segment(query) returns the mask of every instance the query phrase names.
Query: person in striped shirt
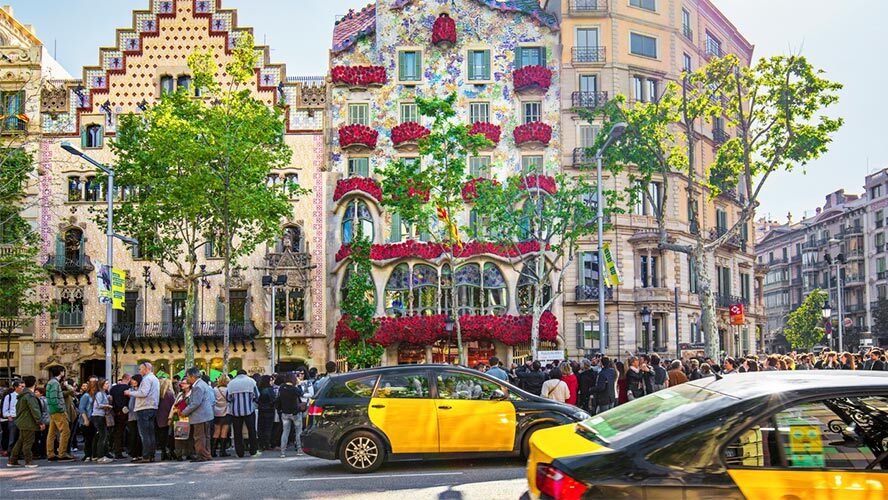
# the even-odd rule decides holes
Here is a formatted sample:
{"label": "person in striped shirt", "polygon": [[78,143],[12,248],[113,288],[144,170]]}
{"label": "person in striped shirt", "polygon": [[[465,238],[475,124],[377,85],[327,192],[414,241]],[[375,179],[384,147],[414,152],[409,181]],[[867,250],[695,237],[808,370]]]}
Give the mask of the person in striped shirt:
{"label": "person in striped shirt", "polygon": [[258,450],[256,430],[256,402],[258,401],[259,393],[255,380],[247,376],[246,371],[241,369],[237,371],[237,376],[229,382],[227,398],[229,405],[229,410],[236,453],[238,457],[244,457],[243,426],[247,426],[249,452],[251,456],[256,457],[261,454]]}

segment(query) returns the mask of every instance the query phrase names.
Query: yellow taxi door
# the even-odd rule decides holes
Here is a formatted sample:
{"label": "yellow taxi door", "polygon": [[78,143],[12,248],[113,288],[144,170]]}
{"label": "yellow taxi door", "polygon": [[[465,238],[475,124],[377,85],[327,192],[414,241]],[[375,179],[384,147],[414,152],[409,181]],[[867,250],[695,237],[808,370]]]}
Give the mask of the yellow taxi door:
{"label": "yellow taxi door", "polygon": [[438,396],[435,402],[437,409],[438,432],[441,452],[510,452],[515,448],[516,416],[514,404],[507,399],[500,401],[497,397],[507,392],[502,386],[485,378],[454,371],[439,372],[436,378]]}
{"label": "yellow taxi door", "polygon": [[438,452],[438,431],[435,400],[431,398],[429,379],[427,370],[418,370],[384,374],[379,382],[376,392],[370,402],[368,413],[370,421],[385,434],[391,445],[393,453],[427,453]]}
{"label": "yellow taxi door", "polygon": [[731,477],[746,498],[766,500],[791,499],[820,500],[834,499],[849,500],[880,500],[888,498],[888,473],[875,471],[857,472],[821,470],[768,470],[738,469],[728,471]]}

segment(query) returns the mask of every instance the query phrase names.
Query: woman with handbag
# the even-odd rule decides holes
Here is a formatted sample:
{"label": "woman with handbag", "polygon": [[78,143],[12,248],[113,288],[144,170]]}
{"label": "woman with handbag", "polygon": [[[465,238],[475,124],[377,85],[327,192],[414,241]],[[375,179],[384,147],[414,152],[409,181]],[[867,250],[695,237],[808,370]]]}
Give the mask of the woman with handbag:
{"label": "woman with handbag", "polygon": [[98,379],[95,377],[90,377],[87,383],[87,390],[81,394],[79,404],[79,423],[84,439],[84,456],[82,460],[88,462],[98,457],[93,457],[93,439],[96,432],[95,427],[91,425],[91,418],[94,406],[94,401],[92,395],[98,391]]}
{"label": "woman with handbag", "polygon": [[[230,416],[228,413],[227,388],[229,377],[223,374],[217,379],[214,391],[215,398],[214,409],[214,421],[212,441],[212,456],[215,457],[219,456],[224,457],[230,456],[227,450],[227,443],[230,421]],[[219,450],[217,455],[217,446]]]}
{"label": "woman with handbag", "polygon": [[[126,431],[127,439],[127,452],[129,456],[134,458],[142,456],[141,439],[138,430],[138,424],[135,409],[136,398],[129,398],[128,406],[123,409],[127,415]],[[135,373],[130,380],[130,387],[134,390],[138,390],[143,376]]]}
{"label": "woman with handbag", "polygon": [[645,395],[645,389],[644,374],[640,366],[640,359],[634,356],[629,358],[628,363],[628,367],[626,372],[627,390],[627,399],[630,401],[641,397]]}
{"label": "woman with handbag", "polygon": [[92,412],[90,421],[95,433],[92,444],[92,453],[93,461],[104,464],[113,462],[113,459],[106,457],[108,434],[108,428],[106,420],[106,416],[112,408],[107,392],[110,388],[110,382],[104,379],[98,379],[97,383],[89,388],[89,395],[93,402]]}
{"label": "woman with handbag", "polygon": [[194,451],[190,438],[190,427],[188,421],[188,417],[179,413],[186,408],[191,391],[191,386],[186,380],[182,380],[179,385],[180,391],[176,398],[170,413],[170,426],[173,430],[175,457],[179,462],[193,457]]}
{"label": "woman with handbag", "polygon": [[164,378],[160,380],[159,389],[159,395],[160,399],[156,415],[155,428],[155,435],[158,448],[161,452],[161,461],[172,459],[173,447],[170,438],[169,416],[175,401],[175,394],[172,388],[172,381],[168,378]]}

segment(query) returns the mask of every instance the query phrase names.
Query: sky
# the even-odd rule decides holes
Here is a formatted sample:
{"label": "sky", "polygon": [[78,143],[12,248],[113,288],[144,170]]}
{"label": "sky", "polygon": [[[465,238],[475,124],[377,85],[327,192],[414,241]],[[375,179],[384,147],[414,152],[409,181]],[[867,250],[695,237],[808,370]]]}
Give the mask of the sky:
{"label": "sky", "polygon": [[[795,221],[822,205],[827,194],[843,187],[847,193],[862,193],[865,174],[888,167],[888,93],[885,86],[888,81],[888,39],[882,32],[888,19],[888,0],[712,0],[755,46],[755,57],[799,52],[825,72],[825,78],[844,83],[839,103],[828,111],[831,116],[844,116],[845,124],[836,135],[828,153],[801,169],[771,176],[761,194],[758,215],[783,222],[790,211]],[[326,71],[330,41],[336,16],[369,3],[364,0],[223,0],[223,6],[238,9],[239,24],[253,27],[257,41],[270,44],[272,61],[286,63],[288,75],[323,75]],[[82,66],[97,64],[99,47],[113,45],[116,28],[131,26],[131,10],[147,8],[148,0],[0,0],[13,7],[15,15],[22,23],[34,25],[38,35],[63,66],[76,77],[82,76]]]}

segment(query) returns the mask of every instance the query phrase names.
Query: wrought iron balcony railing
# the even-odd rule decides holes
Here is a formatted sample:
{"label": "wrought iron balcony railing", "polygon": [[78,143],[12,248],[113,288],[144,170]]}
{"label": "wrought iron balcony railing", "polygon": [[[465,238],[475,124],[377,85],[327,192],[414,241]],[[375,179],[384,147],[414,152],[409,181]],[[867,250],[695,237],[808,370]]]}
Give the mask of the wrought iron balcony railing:
{"label": "wrought iron balcony railing", "polygon": [[722,144],[728,141],[730,137],[724,130],[720,129],[713,129],[712,134],[712,138],[714,143],[718,144]]}
{"label": "wrought iron balcony railing", "polygon": [[[113,323],[112,328],[112,334],[120,339],[141,340],[184,340],[184,324],[179,322],[148,322],[146,323]],[[198,322],[194,331],[194,338],[210,340],[223,339],[224,322]],[[246,323],[239,323],[235,322],[229,323],[230,328],[229,335],[230,340],[252,340],[258,333],[254,324],[250,321]],[[105,338],[105,326],[103,322],[94,333],[95,338]]]}
{"label": "wrought iron balcony railing", "polygon": [[571,93],[572,108],[597,109],[602,107],[607,103],[608,97],[608,93],[605,91],[579,91]]}
{"label": "wrought iron balcony railing", "polygon": [[573,64],[577,64],[600,63],[605,62],[605,47],[601,46],[588,46],[584,47],[574,47],[572,50],[572,60]]}
{"label": "wrought iron balcony railing", "polygon": [[86,275],[90,273],[95,269],[89,257],[85,255],[75,257],[67,256],[63,254],[50,255],[44,264],[44,268],[52,272],[67,275]]}
{"label": "wrought iron balcony railing", "polygon": [[683,25],[682,29],[682,33],[688,40],[693,41],[693,31],[690,26],[686,25]]}
{"label": "wrought iron balcony railing", "polygon": [[722,308],[727,308],[735,304],[739,304],[748,305],[750,300],[741,296],[737,296],[722,294],[715,294],[715,300],[717,307]]}
{"label": "wrought iron balcony railing", "polygon": [[[588,301],[597,301],[599,297],[599,290],[597,286],[593,285],[578,285],[575,290],[575,299],[577,302]],[[613,300],[613,288],[605,287],[605,300]]]}
{"label": "wrought iron balcony railing", "polygon": [[595,155],[587,148],[580,147],[573,150],[573,156],[572,154],[573,163],[572,161],[574,167],[589,166],[594,165],[595,161]]}
{"label": "wrought iron balcony railing", "polygon": [[571,0],[568,13],[572,16],[599,16],[607,14],[607,0]]}

